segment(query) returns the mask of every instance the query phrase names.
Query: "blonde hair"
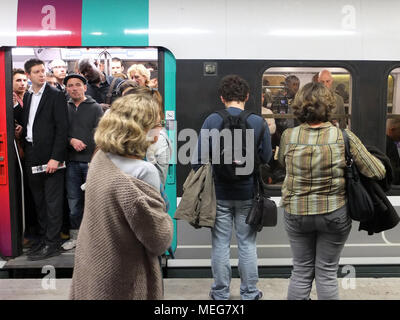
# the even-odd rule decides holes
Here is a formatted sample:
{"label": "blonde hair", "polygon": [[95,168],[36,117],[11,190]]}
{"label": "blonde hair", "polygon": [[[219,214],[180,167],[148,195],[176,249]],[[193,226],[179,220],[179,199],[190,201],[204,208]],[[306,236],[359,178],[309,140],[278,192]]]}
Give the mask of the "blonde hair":
{"label": "blonde hair", "polygon": [[336,106],[336,102],[334,97],[330,90],[320,83],[311,82],[302,87],[297,93],[291,106],[293,110],[294,115],[303,123],[305,122],[309,123],[324,122],[330,121],[332,111]]}
{"label": "blonde hair", "polygon": [[159,119],[159,106],[150,96],[142,94],[129,94],[118,99],[114,102],[108,112],[106,112],[100,121],[94,137],[97,147],[103,151],[124,156],[130,155],[142,158],[145,156],[147,148],[150,146],[151,142],[147,141],[146,137],[148,131],[156,125]]}
{"label": "blonde hair", "polygon": [[[146,95],[152,98],[156,101],[159,106],[160,121],[165,119],[163,104],[162,101],[162,97],[158,90],[153,88],[144,87],[136,86],[130,86],[129,88],[128,84],[125,89],[120,91],[124,91],[124,96],[130,94],[141,94]],[[129,80],[125,81],[128,82]]]}
{"label": "blonde hair", "polygon": [[132,70],[133,71],[138,72],[138,73],[146,78],[146,85],[150,79],[150,71],[142,64],[133,64],[132,67],[131,65],[127,71],[128,77],[130,80],[134,80],[131,75]]}

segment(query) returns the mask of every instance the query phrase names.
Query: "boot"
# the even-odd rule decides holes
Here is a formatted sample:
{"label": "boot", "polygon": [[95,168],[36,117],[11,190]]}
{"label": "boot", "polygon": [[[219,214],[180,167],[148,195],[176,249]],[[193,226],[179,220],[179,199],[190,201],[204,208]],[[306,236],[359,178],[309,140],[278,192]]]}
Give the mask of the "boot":
{"label": "boot", "polygon": [[72,249],[75,248],[79,229],[71,229],[70,232],[70,240],[69,240],[62,245],[62,248],[67,251]]}

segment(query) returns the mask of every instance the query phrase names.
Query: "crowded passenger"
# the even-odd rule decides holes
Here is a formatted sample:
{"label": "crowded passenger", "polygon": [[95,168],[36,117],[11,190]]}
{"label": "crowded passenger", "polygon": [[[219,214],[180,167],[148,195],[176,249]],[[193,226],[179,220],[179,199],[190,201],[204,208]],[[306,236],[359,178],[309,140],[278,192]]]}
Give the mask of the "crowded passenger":
{"label": "crowded passenger", "polygon": [[[293,300],[309,300],[313,281],[315,280],[318,299],[339,299],[337,275],[340,256],[351,229],[352,219],[348,216],[344,173],[345,163],[345,151],[342,131],[330,122],[332,112],[335,108],[336,100],[332,92],[326,87],[320,83],[308,83],[298,92],[292,105],[295,115],[302,125],[287,129],[282,135],[278,157],[281,164],[286,167],[286,175],[282,187],[282,204],[284,208],[284,217],[285,227],[289,238],[293,259],[293,268],[289,286],[287,299]],[[377,158],[370,154],[355,134],[346,129],[350,144],[350,150],[359,171],[365,176],[379,180],[385,177],[385,167]]]}
{"label": "crowded passenger", "polygon": [[19,104],[22,108],[23,106],[23,99],[24,95],[28,89],[28,85],[27,81],[28,81],[27,77],[23,69],[13,69],[13,101],[14,105]]}
{"label": "crowded passenger", "polygon": [[131,80],[135,80],[138,84],[140,86],[148,86],[150,79],[150,71],[142,64],[133,64],[133,65],[129,67],[128,72],[127,70],[128,78]]}
{"label": "crowded passenger", "polygon": [[49,72],[47,72],[46,75],[46,81],[49,85],[53,86],[53,87],[58,89],[57,83],[58,85],[57,79],[54,75],[53,73]]}
{"label": "crowded passenger", "polygon": [[119,96],[123,96],[125,95],[133,89],[135,89],[139,87],[138,83],[136,81],[132,80],[126,80],[122,82],[121,82],[118,87],[118,94]]}
{"label": "crowded passenger", "polygon": [[56,87],[61,91],[65,91],[65,86],[63,82],[67,74],[68,69],[67,71],[68,66],[66,62],[60,59],[55,59],[49,64],[49,68],[52,73],[56,79],[57,81]]}
{"label": "crowded passenger", "polygon": [[116,57],[113,57],[111,61],[111,73],[113,77],[124,79],[124,80],[128,78],[124,73],[124,66],[122,65],[122,61],[120,58]]}
{"label": "crowded passenger", "polygon": [[[275,119],[273,118],[266,118],[265,121],[267,122],[271,136],[272,135],[274,134],[276,130],[276,126]],[[270,108],[264,107],[265,97],[265,96],[266,95],[262,94],[262,101],[261,105],[262,105],[261,111],[262,115],[269,115],[274,113],[269,109]]]}
{"label": "crowded passenger", "polygon": [[[23,140],[21,134],[23,129],[19,122],[21,118],[21,114],[23,110],[23,98],[27,91],[27,83],[28,77],[23,69],[13,69],[13,100],[14,108],[15,130],[15,138],[21,163],[24,164]],[[22,187],[24,195],[25,219],[25,228],[23,244],[23,248],[29,247],[37,236],[37,216],[33,199],[32,194],[28,185],[27,174],[23,173],[23,179],[24,183]]]}
{"label": "crowded passenger", "polygon": [[69,146],[68,149],[68,160],[66,166],[66,186],[69,211],[70,230],[69,231],[70,240],[64,243],[62,246],[64,250],[70,250],[75,247],[79,228],[82,220],[84,207],[84,194],[81,186],[85,184],[89,165],[95,149],[94,132],[103,113],[101,106],[92,98],[85,95],[87,80],[82,76],[78,74],[70,74],[64,80],[64,84],[67,92],[70,98],[68,102],[68,118],[69,122],[68,137]]}
{"label": "crowded passenger", "polygon": [[[230,263],[230,243],[234,224],[238,242],[239,258],[238,267],[241,281],[240,292],[241,300],[257,300],[262,298],[262,292],[257,288],[258,276],[256,238],[257,232],[249,225],[245,221],[253,203],[254,187],[252,175],[244,177],[234,176],[230,178],[238,181],[234,183],[230,182],[213,164],[214,172],[214,178],[217,207],[214,227],[211,229],[212,243],[211,262],[214,281],[210,291],[210,298],[214,300],[228,300],[230,296],[231,268]],[[247,81],[236,75],[228,75],[221,80],[218,90],[218,94],[228,113],[232,116],[238,116],[245,109],[245,105],[249,98],[250,89]],[[216,112],[207,117],[202,126],[195,155],[199,157],[192,160],[192,169],[197,170],[211,159],[212,150],[218,150],[217,145],[218,141],[211,136],[211,145],[208,151],[201,151],[201,146],[208,145],[209,136],[203,130],[221,129],[223,125],[223,118]],[[261,139],[261,143],[257,150],[262,163],[268,162],[272,155],[269,131],[263,119],[259,115],[250,114],[246,122],[248,127],[253,128],[254,139],[260,136],[265,128],[264,134]],[[202,159],[202,152],[206,155],[206,159]],[[250,155],[253,161],[255,154]],[[254,151],[254,147],[249,149]]]}
{"label": "crowded passenger", "polygon": [[152,88],[158,89],[158,71],[156,70],[154,70],[150,72],[151,76],[150,74],[150,79],[148,85],[151,89]]}
{"label": "crowded passenger", "polygon": [[340,83],[336,86],[335,93],[339,95],[343,98],[344,103],[349,103],[349,94],[346,90],[345,85],[342,83]]}
{"label": "crowded passenger", "polygon": [[102,105],[103,110],[108,109],[113,101],[117,98],[116,90],[118,85],[122,80],[122,79],[111,77],[113,76],[108,76],[103,73],[99,69],[95,64],[94,61],[88,58],[84,58],[79,61],[78,65],[79,73],[83,75],[87,80],[87,90],[85,94],[92,97],[96,102]]}
{"label": "crowded passenger", "polygon": [[163,299],[162,273],[158,258],[171,244],[173,233],[173,224],[171,218],[165,211],[165,204],[159,192],[160,180],[157,170],[151,163],[143,160],[149,145],[155,142],[156,138],[147,136],[150,130],[160,125],[159,106],[153,98],[147,94],[129,94],[115,101],[108,112],[101,119],[95,134],[95,143],[99,149],[94,155],[89,168],[86,185],[85,211],[79,233],[75,255],[75,262],[70,295],[71,299]]}
{"label": "crowded passenger", "polygon": [[335,118],[333,115],[337,114],[343,116],[347,113],[345,111],[343,98],[335,92],[333,92],[333,87],[332,89],[333,82],[333,78],[330,71],[329,71],[325,69],[318,74],[318,82],[321,83],[330,90],[331,90],[334,96],[335,100],[335,106],[333,110],[332,110],[332,122],[339,127],[343,129],[347,127],[347,123],[346,118],[340,117],[342,118]]}
{"label": "crowded passenger", "polygon": [[398,185],[400,184],[400,159],[398,145],[400,141],[400,119],[398,118],[387,119],[386,132],[386,154],[390,160],[392,166],[393,172],[393,184]]}
{"label": "crowded passenger", "polygon": [[66,160],[67,137],[68,131],[67,103],[63,93],[47,84],[45,76],[45,65],[43,61],[34,58],[26,61],[24,66],[26,74],[32,83],[29,93],[24,96],[23,103],[24,107],[19,120],[22,127],[22,136],[24,144],[25,166],[29,186],[33,196],[37,214],[38,214],[39,238],[32,246],[27,254],[29,260],[41,260],[60,254],[60,233],[62,221],[63,210],[64,180],[65,170],[58,167]]}

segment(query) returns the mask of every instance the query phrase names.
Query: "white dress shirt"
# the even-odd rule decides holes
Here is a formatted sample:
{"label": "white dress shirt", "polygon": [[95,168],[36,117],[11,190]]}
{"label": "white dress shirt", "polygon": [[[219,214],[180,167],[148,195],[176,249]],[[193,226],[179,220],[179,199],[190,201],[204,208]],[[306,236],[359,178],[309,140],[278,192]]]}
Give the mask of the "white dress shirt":
{"label": "white dress shirt", "polygon": [[32,94],[29,113],[29,117],[27,125],[27,133],[26,140],[29,142],[33,143],[33,126],[35,118],[36,113],[46,85],[46,83],[44,83],[41,89],[36,93],[32,90],[32,87],[27,91]]}

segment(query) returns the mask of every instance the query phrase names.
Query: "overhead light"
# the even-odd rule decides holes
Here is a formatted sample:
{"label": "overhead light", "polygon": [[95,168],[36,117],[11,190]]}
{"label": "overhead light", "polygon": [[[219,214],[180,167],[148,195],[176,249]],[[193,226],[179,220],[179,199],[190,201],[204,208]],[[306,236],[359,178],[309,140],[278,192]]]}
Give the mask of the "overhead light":
{"label": "overhead light", "polygon": [[306,29],[285,29],[279,30],[273,30],[267,33],[268,36],[274,36],[297,37],[314,37],[335,36],[353,36],[357,33],[356,31],[346,30],[328,30]]}

